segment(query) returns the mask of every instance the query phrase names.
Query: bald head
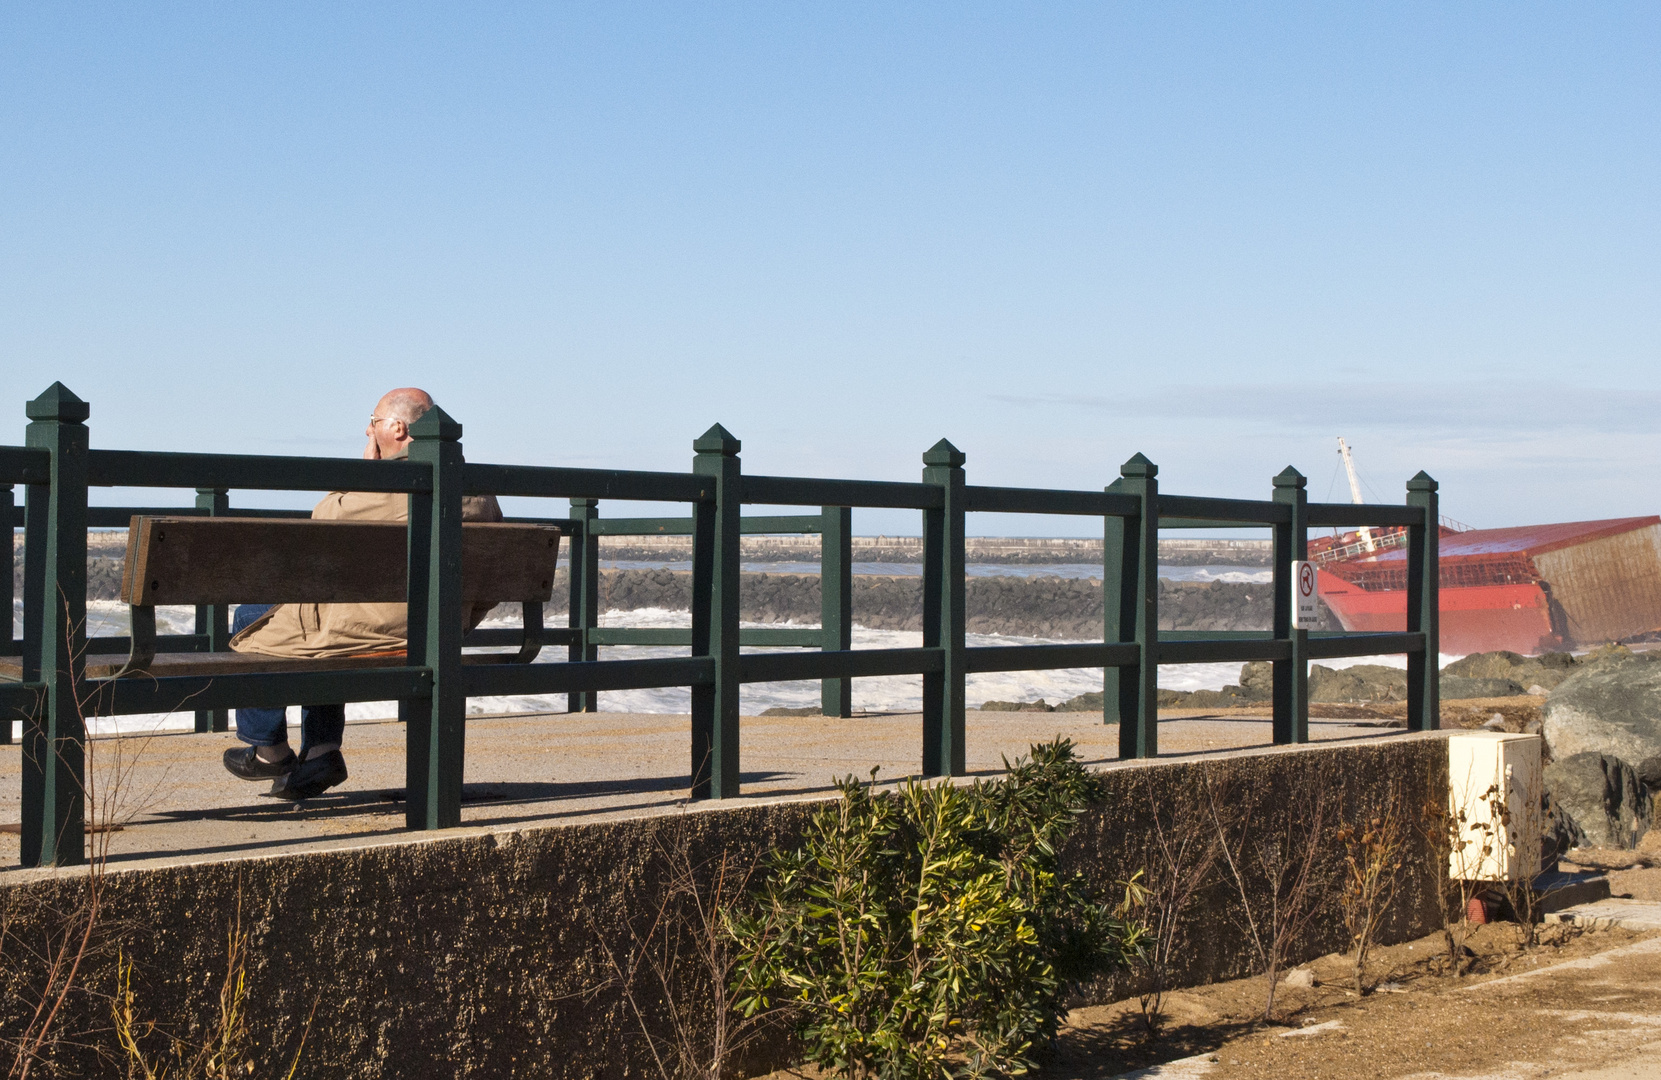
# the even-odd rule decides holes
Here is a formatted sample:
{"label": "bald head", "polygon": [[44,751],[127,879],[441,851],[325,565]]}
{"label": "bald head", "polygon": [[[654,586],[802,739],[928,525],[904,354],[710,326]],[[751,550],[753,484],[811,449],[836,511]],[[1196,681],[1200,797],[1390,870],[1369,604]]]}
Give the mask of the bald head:
{"label": "bald head", "polygon": [[378,416],[400,420],[407,424],[411,424],[435,405],[432,397],[425,391],[418,388],[405,387],[391,390],[380,399],[374,412]]}
{"label": "bald head", "polygon": [[366,432],[370,439],[363,455],[367,458],[396,458],[406,456],[410,440],[409,427],[435,405],[431,395],[418,388],[404,387],[389,391],[378,402]]}

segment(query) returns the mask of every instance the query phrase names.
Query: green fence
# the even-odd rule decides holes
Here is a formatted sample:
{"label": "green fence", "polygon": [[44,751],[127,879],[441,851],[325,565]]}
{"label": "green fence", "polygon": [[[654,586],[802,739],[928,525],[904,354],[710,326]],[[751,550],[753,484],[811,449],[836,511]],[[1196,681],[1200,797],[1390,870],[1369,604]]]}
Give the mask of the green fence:
{"label": "green fence", "polygon": [[[413,425],[408,461],[90,450],[87,403],[56,383],[28,405],[25,447],[0,446],[0,515],[25,530],[24,636],[0,641],[6,655],[21,657],[21,681],[0,683],[0,711],[24,721],[22,857],[25,865],[77,863],[84,858],[84,716],[193,711],[199,730],[224,730],[228,708],[396,699],[407,726],[407,825],[420,830],[460,824],[466,700],[470,696],[567,694],[573,710],[593,709],[604,691],[683,686],[691,688],[690,791],[695,798],[728,798],[740,793],[739,689],[743,683],[821,679],[826,714],[848,716],[852,678],[919,674],[923,680],[921,773],[934,777],[965,772],[965,680],[970,673],[1100,667],[1104,670],[1104,722],[1118,724],[1121,757],[1157,755],[1156,670],[1160,663],[1271,661],[1274,670],[1273,729],[1277,744],[1308,739],[1307,665],[1309,660],[1392,653],[1408,655],[1408,728],[1421,731],[1437,726],[1437,499],[1435,482],[1422,472],[1410,481],[1403,506],[1309,503],[1303,477],[1289,468],[1274,479],[1271,499],[1259,501],[1161,494],[1154,464],[1136,454],[1102,492],[969,485],[964,455],[944,439],[925,453],[919,483],[744,475],[739,441],[717,424],[695,441],[690,472],[620,471],[470,463],[463,459],[460,426],[437,407]],[[304,512],[232,509],[230,491],[399,491],[410,495],[408,560],[409,650],[401,667],[194,677],[87,679],[85,655],[127,652],[126,638],[85,636],[87,529],[125,526],[133,513],[304,517]],[[1084,516],[1104,523],[1104,640],[1092,643],[967,647],[965,629],[965,535],[971,512]],[[568,647],[566,663],[461,666],[464,647],[520,645],[524,631],[492,628],[461,637],[461,499],[484,494],[570,501],[569,517],[509,519],[561,524],[571,538],[569,626],[541,631],[541,642]],[[1268,526],[1274,536],[1274,623],[1271,631],[1200,634],[1158,632],[1157,538],[1160,529]],[[1291,627],[1291,561],[1304,558],[1310,527],[1407,526],[1410,544],[1407,631],[1400,633],[1313,633]],[[851,649],[851,508],[920,510],[924,535],[923,640],[921,648]],[[693,541],[691,629],[599,628],[599,536],[686,533]],[[770,531],[822,535],[822,628],[739,629],[740,536]],[[194,494],[193,507],[89,507],[89,488],[173,488]],[[198,608],[194,634],[159,637],[163,652],[226,650],[227,611]],[[682,518],[604,519],[598,506],[610,500],[688,504]],[[599,661],[600,645],[688,646],[688,656]],[[745,517],[751,505],[813,507],[815,513],[785,517]],[[742,653],[743,646],[801,646],[799,653]],[[26,490],[21,513],[15,505],[15,485]]]}

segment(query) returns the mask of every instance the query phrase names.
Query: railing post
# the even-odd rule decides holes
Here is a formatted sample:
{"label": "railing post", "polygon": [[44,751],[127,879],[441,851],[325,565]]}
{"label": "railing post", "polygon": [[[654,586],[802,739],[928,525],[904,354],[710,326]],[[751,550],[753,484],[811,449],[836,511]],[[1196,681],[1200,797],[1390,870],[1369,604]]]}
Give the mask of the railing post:
{"label": "railing post", "polygon": [[[78,696],[84,672],[87,535],[87,463],[89,406],[60,383],[56,383],[27,405],[27,446],[45,449],[50,453],[49,485],[30,485],[26,496],[30,525],[38,526],[39,550],[41,567],[32,598],[39,606],[38,636],[27,643],[33,655],[24,659],[24,679],[38,676],[46,686],[41,711],[26,724],[22,754],[22,826],[20,860],[23,866],[80,864],[85,861],[84,828],[85,792],[85,725]],[[28,528],[26,543],[32,547],[38,539],[36,528]]]}
{"label": "railing post", "polygon": [[1307,559],[1307,478],[1290,466],[1273,478],[1273,501],[1291,507],[1291,521],[1273,526],[1273,577],[1274,583],[1273,634],[1276,639],[1289,640],[1292,649],[1289,659],[1272,661],[1272,737],[1275,744],[1308,743],[1308,629],[1292,627],[1293,591],[1292,562]]}
{"label": "railing post", "polygon": [[1124,519],[1122,546],[1118,641],[1135,641],[1141,658],[1133,668],[1118,671],[1119,758],[1154,758],[1158,753],[1157,679],[1158,641],[1158,468],[1139,452],[1121,466],[1121,480],[1113,489],[1141,500],[1141,511],[1136,517]]}
{"label": "railing post", "polygon": [[[224,652],[229,650],[229,608],[224,605],[197,606],[195,616],[195,633],[209,637],[209,652]],[[215,517],[227,515],[229,509],[228,490],[221,488],[197,488],[196,493],[196,507]],[[228,709],[196,710],[194,716],[196,733],[228,731]]]}
{"label": "railing post", "polygon": [[[1125,607],[1129,587],[1135,580],[1134,561],[1126,563],[1128,528],[1127,519],[1112,514],[1104,518],[1103,577],[1104,643],[1121,643],[1134,640],[1134,627],[1129,617],[1130,608]],[[1120,691],[1122,671],[1119,667],[1109,666],[1104,669],[1103,696],[1103,724],[1118,724],[1122,721]],[[1128,494],[1122,480],[1116,480],[1104,489],[1108,494]]]}
{"label": "railing post", "polygon": [[[0,485],[0,521],[4,522],[8,545],[7,550],[8,561],[5,569],[4,580],[0,582],[0,602],[4,608],[4,632],[0,639],[0,654],[8,656],[18,655],[20,643],[14,636],[13,612],[15,607],[13,572],[16,548],[13,521],[15,506],[13,486],[9,484]],[[12,744],[12,718],[8,715],[0,715],[0,745]]]}
{"label": "railing post", "polygon": [[[570,517],[580,524],[580,532],[572,538],[568,554],[570,590],[568,626],[579,631],[576,639],[568,648],[568,659],[571,663],[598,660],[598,647],[590,642],[592,631],[598,627],[599,605],[599,539],[595,527],[599,517],[598,500],[591,498],[572,498]],[[598,708],[598,692],[588,691],[568,694],[568,712],[595,712]]]}
{"label": "railing post", "polygon": [[712,478],[714,499],[695,506],[693,654],[713,657],[714,685],[692,688],[691,794],[695,798],[730,798],[739,795],[740,776],[739,685],[738,681],[741,481],[740,442],[717,423],[695,442],[694,473]]}
{"label": "railing post", "polygon": [[943,493],[943,507],[924,511],[924,550],[923,647],[943,649],[943,670],[923,675],[923,776],[962,776],[966,771],[965,730],[966,631],[965,538],[965,455],[944,438],[924,453],[923,483],[938,485]]}
{"label": "railing post", "polygon": [[[851,631],[852,572],[851,507],[824,506],[821,511],[821,609],[822,649],[826,651],[845,651],[852,648]],[[821,712],[828,717],[848,718],[852,715],[851,678],[825,678],[821,687]]]}
{"label": "railing post", "polygon": [[1439,705],[1439,535],[1440,529],[1438,483],[1423,470],[1407,482],[1406,504],[1423,510],[1424,523],[1410,526],[1407,556],[1407,631],[1425,634],[1425,650],[1420,653],[1409,653],[1407,659],[1408,729],[1416,732],[1440,728]]}
{"label": "railing post", "polygon": [[407,710],[406,785],[406,825],[413,829],[438,829],[459,826],[464,765],[466,700],[461,679],[461,639],[464,629],[461,597],[462,501],[462,426],[435,405],[408,427],[412,440],[408,460],[432,466],[432,491],[410,494],[409,541],[409,663],[423,665],[432,672],[432,696],[411,702]]}

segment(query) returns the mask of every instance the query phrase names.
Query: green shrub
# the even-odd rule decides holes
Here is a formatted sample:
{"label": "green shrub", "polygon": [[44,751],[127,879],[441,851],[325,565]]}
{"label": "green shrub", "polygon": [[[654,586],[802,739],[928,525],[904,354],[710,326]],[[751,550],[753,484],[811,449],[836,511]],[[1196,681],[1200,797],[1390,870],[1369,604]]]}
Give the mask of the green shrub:
{"label": "green shrub", "polygon": [[1139,953],[1142,929],[1130,919],[1141,892],[1133,880],[1115,905],[1098,900],[1081,878],[1058,869],[1057,849],[1085,806],[1100,798],[1100,783],[1077,762],[1070,740],[1059,739],[1010,764],[1006,778],[967,786],[909,781],[890,793],[849,777],[838,784],[841,798],[815,815],[801,847],[774,856],[751,908],[729,922],[742,956],[737,978],[747,1015],[778,1006],[794,1009],[811,1061],[850,1077],[913,1078],[1022,1074],[1055,1036],[1069,985],[1124,964]]}

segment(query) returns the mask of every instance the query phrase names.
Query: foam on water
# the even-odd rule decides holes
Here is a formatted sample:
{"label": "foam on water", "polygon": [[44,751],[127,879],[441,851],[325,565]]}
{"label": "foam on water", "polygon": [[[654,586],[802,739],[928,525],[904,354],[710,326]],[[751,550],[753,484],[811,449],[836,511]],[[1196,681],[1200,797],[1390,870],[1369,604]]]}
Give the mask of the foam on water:
{"label": "foam on water", "polygon": [[[1049,671],[976,674],[966,680],[970,706],[990,700],[1033,701],[1041,698],[1053,704],[1102,688],[1102,669],[1073,668]],[[921,709],[922,683],[921,676],[892,676],[853,680],[854,708],[871,712],[912,712]],[[750,716],[772,707],[816,707],[821,689],[817,681],[746,684],[741,690],[741,711]],[[601,711],[656,713],[687,713],[691,695],[685,687],[604,692],[600,696]],[[1242,665],[1236,663],[1161,665],[1158,685],[1175,690],[1217,689],[1238,681]],[[193,728],[193,715],[185,712],[96,718],[89,725],[94,734],[137,734]],[[565,711],[566,695],[527,695],[472,698],[468,703],[469,713]],[[690,612],[650,608],[604,613],[600,622],[606,627],[690,627]],[[127,607],[113,600],[88,603],[88,629],[90,635],[124,635],[128,628]],[[922,646],[921,632],[878,630],[854,627],[854,648],[913,648]],[[188,607],[157,607],[158,633],[189,633],[194,629],[194,611]],[[600,659],[660,657],[687,655],[683,647],[603,647]],[[383,719],[397,715],[395,701],[347,704],[347,720]],[[1051,639],[1014,636],[970,634],[969,646],[1053,643]],[[1335,669],[1370,663],[1405,668],[1405,656],[1380,656],[1323,661]],[[545,649],[537,663],[562,662],[563,649]],[[487,621],[485,625],[511,627],[517,625],[512,618]],[[299,708],[289,709],[289,725],[298,728]],[[21,633],[21,625],[14,615],[14,633]],[[21,725],[14,725],[14,738],[21,738]],[[1443,655],[1443,665],[1459,657]],[[758,649],[745,651],[794,651],[786,649]],[[818,624],[783,624],[807,628]]]}

